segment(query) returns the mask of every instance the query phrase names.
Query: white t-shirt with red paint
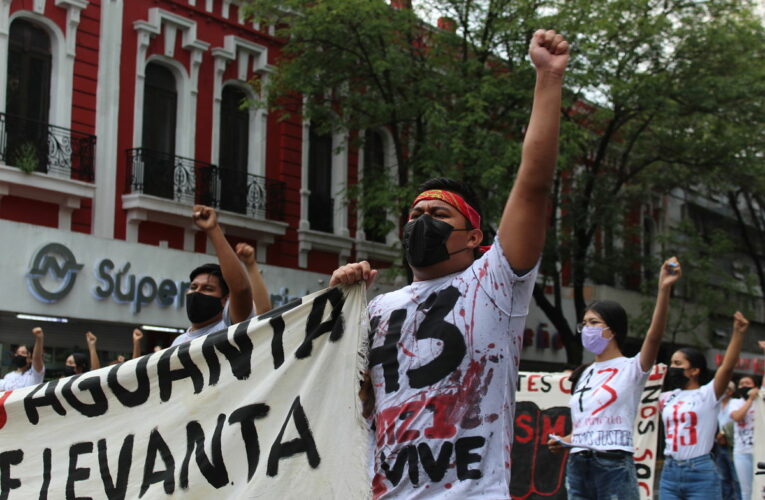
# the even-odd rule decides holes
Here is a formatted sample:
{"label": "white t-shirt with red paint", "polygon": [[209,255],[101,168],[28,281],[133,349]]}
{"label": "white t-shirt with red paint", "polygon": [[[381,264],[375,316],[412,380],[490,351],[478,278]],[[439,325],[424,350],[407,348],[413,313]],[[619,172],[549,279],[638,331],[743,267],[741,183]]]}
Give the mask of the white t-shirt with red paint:
{"label": "white t-shirt with red paint", "polygon": [[[639,355],[631,358],[620,357],[601,362],[595,362],[585,369],[578,381],[569,404],[571,410],[572,426],[572,444],[585,446],[599,450],[622,450],[634,454],[633,437],[633,428],[642,391],[650,371],[643,371],[640,365]],[[583,452],[585,448],[572,448],[571,453]]]}
{"label": "white t-shirt with red paint", "polygon": [[419,282],[373,299],[368,306],[371,329],[369,363],[376,399],[374,475],[372,485],[374,498],[418,499],[425,498],[484,499],[509,499],[510,465],[516,385],[523,330],[536,274],[535,270],[519,277],[511,269],[497,240],[491,249],[464,271],[432,280]]}
{"label": "white t-shirt with red paint", "polygon": [[709,454],[712,448],[717,431],[720,406],[720,399],[715,396],[713,380],[698,389],[688,390],[677,390],[662,393],[660,397],[660,404],[665,432],[665,454],[679,460],[686,460]]}
{"label": "white t-shirt with red paint", "polygon": [[[753,453],[754,435],[755,411],[755,405],[752,404],[746,414],[744,419],[740,422],[734,421],[734,453]],[[728,415],[745,405],[746,399],[737,398],[731,400],[728,406]]]}

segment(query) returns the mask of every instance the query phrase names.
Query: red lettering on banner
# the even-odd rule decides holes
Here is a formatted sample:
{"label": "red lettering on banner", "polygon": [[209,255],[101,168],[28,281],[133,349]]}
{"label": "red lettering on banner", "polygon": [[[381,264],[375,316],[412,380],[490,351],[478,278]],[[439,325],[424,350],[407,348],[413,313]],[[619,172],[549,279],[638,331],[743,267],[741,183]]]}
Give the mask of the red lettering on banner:
{"label": "red lettering on banner", "polygon": [[518,428],[526,432],[526,435],[523,435],[516,431],[515,437],[515,441],[519,442],[524,444],[529,442],[533,439],[534,435],[534,430],[532,424],[532,419],[531,415],[525,414],[521,414],[516,419],[516,424]]}
{"label": "red lettering on banner", "polygon": [[[640,409],[640,414],[642,418],[646,419],[651,417],[657,413],[657,408],[654,406],[645,406]],[[648,410],[648,412],[645,411]]]}
{"label": "red lettering on banner", "polygon": [[664,375],[664,371],[658,364],[653,367],[648,379],[649,380],[651,381],[661,379]]}
{"label": "red lettering on banner", "polygon": [[651,497],[649,485],[646,482],[642,481],[641,481],[637,484],[639,484],[639,487],[644,488],[646,492],[646,496],[649,498]]}
{"label": "red lettering on banner", "polygon": [[651,449],[645,449],[643,454],[640,456],[634,456],[634,461],[640,462],[648,458],[648,459],[653,458],[653,453]]}
{"label": "red lettering on banner", "polygon": [[612,379],[618,374],[619,370],[615,368],[606,368],[597,372],[598,374],[602,373],[611,372],[611,374],[601,387],[603,389],[607,391],[611,396],[609,400],[601,406],[592,412],[593,416],[604,409],[612,404],[617,399],[617,395],[614,389],[608,386],[608,382]]}
{"label": "red lettering on banner", "polygon": [[541,375],[537,374],[533,374],[528,377],[528,391],[531,392],[535,392],[539,391],[539,387],[535,387],[535,382],[537,379],[541,379]]}
{"label": "red lettering on banner", "polygon": [[719,353],[718,353],[716,354],[715,355],[715,363],[718,368],[721,364],[723,360],[723,355]]}
{"label": "red lettering on banner", "polygon": [[559,384],[560,391],[565,394],[570,394],[572,393],[572,389],[570,383],[570,377],[567,375],[560,379]]}
{"label": "red lettering on banner", "polygon": [[562,415],[557,416],[553,425],[551,425],[551,419],[548,415],[543,415],[542,424],[542,430],[541,439],[545,442],[548,438],[549,434],[554,434],[559,436],[563,436],[567,433],[565,432],[566,416]]}
{"label": "red lettering on banner", "polygon": [[7,421],[7,413],[5,409],[5,402],[14,390],[10,390],[3,393],[0,397],[0,429],[3,428]]}

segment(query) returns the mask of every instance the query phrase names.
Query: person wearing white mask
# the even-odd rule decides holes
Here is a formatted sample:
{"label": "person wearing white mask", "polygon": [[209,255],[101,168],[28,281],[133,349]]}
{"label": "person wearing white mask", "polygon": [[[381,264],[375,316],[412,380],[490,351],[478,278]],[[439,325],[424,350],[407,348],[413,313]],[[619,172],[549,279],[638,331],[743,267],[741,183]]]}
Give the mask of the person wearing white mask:
{"label": "person wearing white mask", "polygon": [[[620,304],[612,301],[598,301],[591,304],[585,312],[583,321],[578,327],[584,347],[595,355],[595,363],[579,368],[571,377],[573,390],[570,402],[572,425],[572,433],[562,439],[572,445],[566,469],[566,485],[569,500],[616,498],[623,500],[637,500],[639,496],[637,477],[633,457],[633,429],[642,390],[651,368],[655,363],[666,324],[672,285],[681,277],[681,269],[676,257],[663,262],[660,273],[658,294],[651,322],[639,354],[630,358],[624,356],[622,350],[628,331],[627,313]],[[560,452],[563,448],[560,442],[550,438],[548,445],[551,451]]]}

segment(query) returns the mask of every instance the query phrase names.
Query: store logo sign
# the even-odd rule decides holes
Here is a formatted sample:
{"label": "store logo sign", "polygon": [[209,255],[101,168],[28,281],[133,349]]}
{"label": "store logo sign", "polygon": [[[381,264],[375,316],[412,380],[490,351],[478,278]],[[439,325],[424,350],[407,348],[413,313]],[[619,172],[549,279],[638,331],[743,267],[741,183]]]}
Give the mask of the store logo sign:
{"label": "store logo sign", "polygon": [[37,299],[43,302],[51,303],[59,301],[69,293],[75,284],[78,272],[83,268],[83,264],[78,264],[70,249],[60,243],[49,243],[36,252],[32,259],[29,271],[26,276],[29,291]]}

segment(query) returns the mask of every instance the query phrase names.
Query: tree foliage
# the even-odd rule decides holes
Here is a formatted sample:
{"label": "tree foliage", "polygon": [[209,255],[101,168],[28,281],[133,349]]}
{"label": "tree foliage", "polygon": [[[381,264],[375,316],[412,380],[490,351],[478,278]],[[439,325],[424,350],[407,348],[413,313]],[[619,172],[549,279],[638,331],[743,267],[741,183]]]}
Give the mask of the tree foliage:
{"label": "tree foliage", "polygon": [[[652,276],[645,260],[656,252],[673,250],[656,238],[650,248],[641,245],[647,232],[666,231],[660,195],[678,187],[698,186],[737,195],[762,171],[765,68],[763,27],[743,0],[633,0],[432,0],[419,9],[394,8],[382,0],[248,0],[249,12],[261,22],[276,25],[285,45],[275,73],[266,84],[266,106],[284,111],[300,109],[306,118],[328,130],[388,129],[395,148],[396,176],[375,176],[376,188],[355,191],[366,212],[403,209],[418,182],[435,175],[453,176],[471,183],[483,199],[487,234],[495,228],[519,163],[524,128],[529,116],[534,74],[525,54],[531,34],[541,26],[564,32],[574,48],[566,78],[559,161],[552,197],[553,209],[535,300],[561,334],[570,363],[581,360],[581,348],[564,313],[563,287],[571,286],[578,319],[584,314],[586,284],[597,283],[637,287]],[[440,29],[422,20],[443,16],[454,29]],[[647,227],[648,220],[659,221],[658,227]]]}

